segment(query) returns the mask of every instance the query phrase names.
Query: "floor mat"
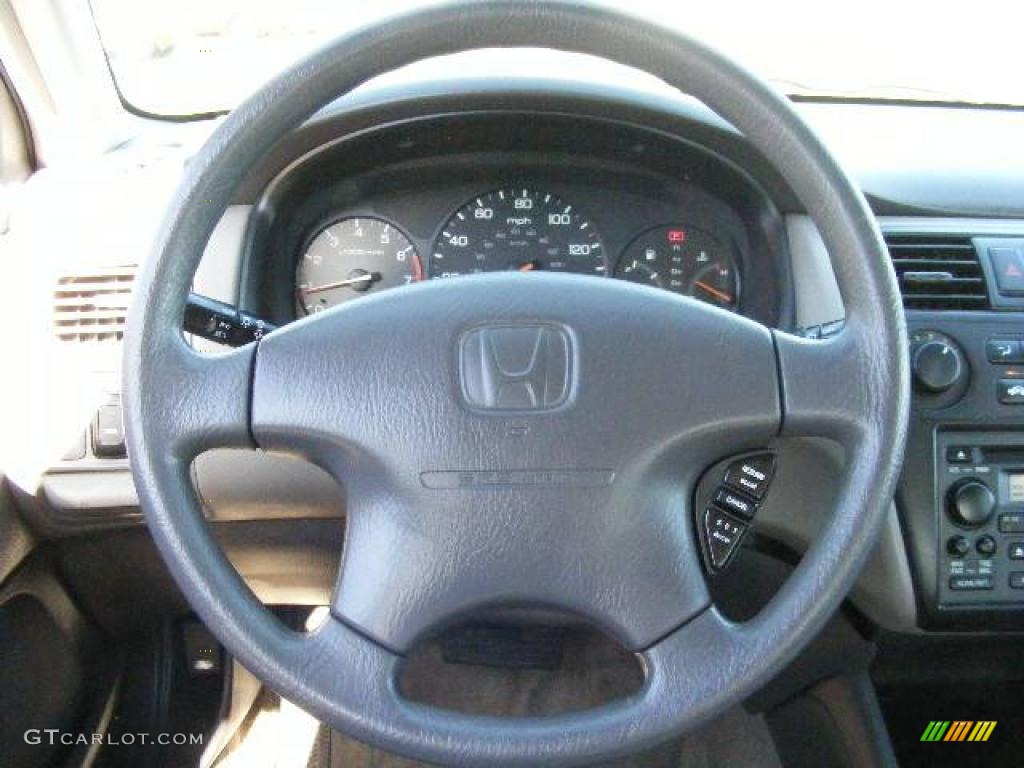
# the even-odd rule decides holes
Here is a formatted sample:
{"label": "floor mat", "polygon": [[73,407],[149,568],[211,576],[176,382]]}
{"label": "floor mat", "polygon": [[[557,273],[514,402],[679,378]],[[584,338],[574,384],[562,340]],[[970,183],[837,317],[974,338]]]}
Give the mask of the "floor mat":
{"label": "floor mat", "polygon": [[[328,728],[290,703],[268,693],[260,701],[243,732],[217,764],[217,768],[423,768],[427,764],[399,757],[365,745]],[[762,718],[735,708],[691,736],[664,747],[624,759],[600,764],[593,768],[781,768],[768,730]]]}

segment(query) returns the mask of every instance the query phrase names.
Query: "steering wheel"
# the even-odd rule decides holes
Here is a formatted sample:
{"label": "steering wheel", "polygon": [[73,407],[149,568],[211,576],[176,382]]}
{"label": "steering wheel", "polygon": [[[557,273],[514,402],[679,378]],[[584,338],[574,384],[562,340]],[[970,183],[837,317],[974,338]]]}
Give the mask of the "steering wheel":
{"label": "steering wheel", "polygon": [[[728,60],[688,38],[631,16],[561,2],[479,2],[409,13],[350,33],[283,73],[229,115],[190,165],[138,283],[125,346],[124,405],[133,474],[153,537],[181,589],[203,621],[236,658],[277,692],[352,737],[416,759],[459,765],[573,764],[614,758],[678,736],[747,696],[773,676],[813,637],[854,583],[890,503],[904,448],[909,396],[906,333],[897,286],[875,221],[860,193],[784,98]],[[420,59],[477,48],[527,45],[596,55],[647,71],[701,100],[733,124],[783,174],[820,229],[835,269],[848,316],[843,332],[826,340],[802,339],[698,302],[616,280],[552,274],[499,274],[419,284],[361,299],[289,325],[254,344],[220,355],[200,355],[186,343],[181,328],[186,295],[205,243],[244,176],[273,145],[321,107],[372,77]],[[583,618],[641,657],[646,679],[638,693],[591,710],[547,717],[499,718],[445,712],[403,699],[396,680],[400,663],[417,639],[479,609],[499,606],[551,608]],[[255,598],[212,540],[190,481],[189,464],[202,450],[241,445],[298,454],[328,470],[347,490],[346,546],[328,621],[310,634],[288,630]],[[781,436],[822,435],[843,445],[847,459],[830,522],[783,587],[756,617],[739,625],[724,618],[711,603],[695,546],[693,494],[700,472],[722,458]]]}

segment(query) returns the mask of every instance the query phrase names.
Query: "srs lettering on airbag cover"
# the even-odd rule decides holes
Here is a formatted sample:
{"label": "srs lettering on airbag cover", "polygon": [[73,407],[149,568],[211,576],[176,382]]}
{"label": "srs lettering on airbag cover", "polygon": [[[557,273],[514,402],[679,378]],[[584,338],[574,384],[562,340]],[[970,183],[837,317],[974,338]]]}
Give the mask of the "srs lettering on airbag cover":
{"label": "srs lettering on airbag cover", "polygon": [[496,470],[430,471],[421,473],[420,478],[424,487],[433,489],[486,488],[533,485],[589,487],[607,486],[612,484],[615,475],[612,470],[589,469],[563,469],[561,470]]}

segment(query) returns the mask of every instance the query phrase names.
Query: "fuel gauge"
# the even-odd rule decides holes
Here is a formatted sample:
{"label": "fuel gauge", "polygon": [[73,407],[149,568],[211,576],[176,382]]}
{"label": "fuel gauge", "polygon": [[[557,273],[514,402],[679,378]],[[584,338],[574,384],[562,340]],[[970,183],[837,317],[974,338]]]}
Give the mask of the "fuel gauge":
{"label": "fuel gauge", "polygon": [[647,284],[654,287],[663,288],[663,275],[656,256],[649,258],[635,258],[628,262],[620,262],[620,266],[616,276],[630,281]]}

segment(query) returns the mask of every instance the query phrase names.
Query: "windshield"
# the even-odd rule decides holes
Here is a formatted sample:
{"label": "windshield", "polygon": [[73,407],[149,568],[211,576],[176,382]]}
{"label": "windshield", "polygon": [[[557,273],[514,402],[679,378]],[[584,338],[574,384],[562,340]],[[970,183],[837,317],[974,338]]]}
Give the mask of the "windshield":
{"label": "windshield", "polygon": [[[772,3],[752,3],[748,0],[718,0],[700,5],[662,0],[615,0],[605,3],[654,20],[702,40],[733,57],[792,96],[1009,105],[1024,105],[1020,29],[1005,16],[1006,0],[982,0],[955,4],[869,0],[841,4],[788,0]],[[419,0],[176,0],[167,3],[138,0],[91,0],[97,25],[122,99],[136,110],[162,116],[189,116],[229,110],[281,69],[342,32],[405,9],[428,4]]]}

